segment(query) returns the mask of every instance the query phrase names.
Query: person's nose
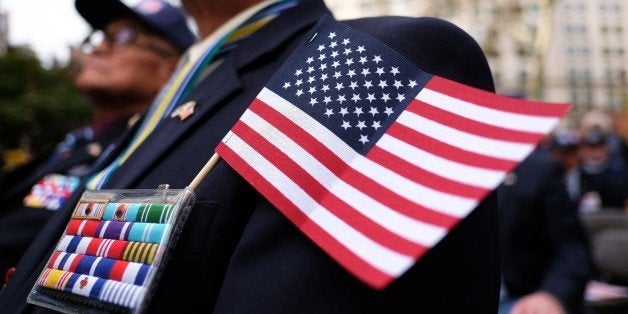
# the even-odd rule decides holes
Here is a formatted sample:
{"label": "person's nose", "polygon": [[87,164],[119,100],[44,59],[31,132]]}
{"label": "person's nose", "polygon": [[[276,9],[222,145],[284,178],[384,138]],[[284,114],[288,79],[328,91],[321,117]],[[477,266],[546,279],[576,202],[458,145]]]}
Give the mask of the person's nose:
{"label": "person's nose", "polygon": [[103,40],[95,46],[94,46],[92,51],[90,52],[93,54],[99,54],[97,55],[104,54],[110,52],[111,48],[112,48],[110,44],[107,40]]}

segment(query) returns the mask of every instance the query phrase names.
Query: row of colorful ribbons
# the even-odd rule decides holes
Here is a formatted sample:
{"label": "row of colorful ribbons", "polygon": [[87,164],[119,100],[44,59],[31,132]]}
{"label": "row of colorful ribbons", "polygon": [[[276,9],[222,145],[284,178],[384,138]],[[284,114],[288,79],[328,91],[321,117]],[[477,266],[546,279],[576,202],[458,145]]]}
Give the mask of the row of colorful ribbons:
{"label": "row of colorful ribbons", "polygon": [[145,287],[117,281],[100,278],[93,276],[65,271],[56,269],[46,268],[37,281],[37,285],[48,288],[98,300],[130,308],[136,308],[140,303],[146,292]]}
{"label": "row of colorful ribbons", "polygon": [[72,218],[98,220],[121,221],[127,221],[153,223],[169,223],[177,209],[177,204],[141,203],[123,203],[91,202],[82,202],[77,205],[72,215]]}
{"label": "row of colorful ribbons", "polygon": [[38,279],[38,285],[51,289],[65,292],[119,305],[133,309],[138,305],[146,290],[145,284],[161,247],[170,231],[173,216],[177,208],[177,204],[128,203],[80,202],[72,213],[72,218],[48,263],[46,269]]}

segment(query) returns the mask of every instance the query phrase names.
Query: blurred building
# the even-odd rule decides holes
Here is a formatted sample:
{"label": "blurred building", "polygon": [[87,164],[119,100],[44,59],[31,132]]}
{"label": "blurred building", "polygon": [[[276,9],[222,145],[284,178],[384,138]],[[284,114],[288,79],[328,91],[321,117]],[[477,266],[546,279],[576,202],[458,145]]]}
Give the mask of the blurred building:
{"label": "blurred building", "polygon": [[628,1],[624,0],[325,0],[339,18],[381,15],[436,16],[451,21],[471,34],[482,46],[489,60],[496,84],[498,93],[521,95],[531,98],[548,101],[569,102],[582,110],[593,108],[615,109],[628,105],[627,82],[626,71],[628,67],[626,56],[628,41]]}

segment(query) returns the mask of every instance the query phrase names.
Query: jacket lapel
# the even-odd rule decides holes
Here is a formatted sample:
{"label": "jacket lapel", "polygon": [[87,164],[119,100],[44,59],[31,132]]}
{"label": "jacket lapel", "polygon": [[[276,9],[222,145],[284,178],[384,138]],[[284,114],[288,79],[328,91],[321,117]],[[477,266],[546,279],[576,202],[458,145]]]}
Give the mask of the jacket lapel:
{"label": "jacket lapel", "polygon": [[178,105],[191,101],[195,101],[194,113],[183,121],[176,117],[172,118],[169,116],[164,118],[150,136],[137,148],[132,157],[127,160],[106,183],[104,187],[132,187],[137,180],[164,154],[170,151],[172,146],[183,136],[205,119],[217,106],[221,105],[222,100],[240,89],[241,85],[233,65],[226,61],[219,66],[206,78],[195,87],[192,93],[185,101],[181,101]]}

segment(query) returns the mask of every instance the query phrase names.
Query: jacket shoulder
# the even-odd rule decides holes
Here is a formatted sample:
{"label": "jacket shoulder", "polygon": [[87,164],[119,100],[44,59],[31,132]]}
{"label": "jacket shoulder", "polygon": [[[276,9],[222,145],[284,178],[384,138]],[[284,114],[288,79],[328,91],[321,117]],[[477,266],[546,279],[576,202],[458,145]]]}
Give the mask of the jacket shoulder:
{"label": "jacket shoulder", "polygon": [[438,18],[428,17],[415,17],[384,16],[340,21],[349,26],[362,31],[381,41],[408,59],[423,71],[471,86],[493,92],[494,86],[491,72],[488,63],[480,46],[475,39],[459,27],[450,22]]}

